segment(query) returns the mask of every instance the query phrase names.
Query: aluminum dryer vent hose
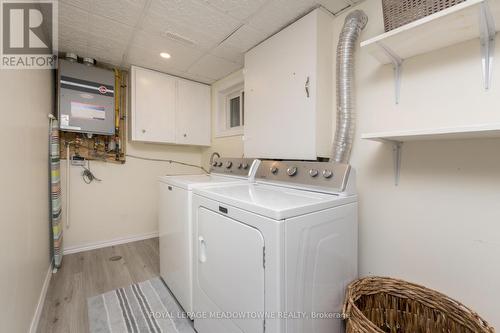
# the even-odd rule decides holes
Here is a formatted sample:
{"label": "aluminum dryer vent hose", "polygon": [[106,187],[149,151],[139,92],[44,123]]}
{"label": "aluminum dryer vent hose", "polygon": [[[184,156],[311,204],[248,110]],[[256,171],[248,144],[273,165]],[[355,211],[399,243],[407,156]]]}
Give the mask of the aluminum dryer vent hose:
{"label": "aluminum dryer vent hose", "polygon": [[332,158],[334,162],[343,163],[349,163],[352,146],[354,138],[356,113],[355,115],[354,72],[354,55],[360,33],[365,27],[368,21],[367,15],[362,10],[356,10],[347,15],[340,37],[337,48],[336,82],[337,104],[336,129],[333,146]]}

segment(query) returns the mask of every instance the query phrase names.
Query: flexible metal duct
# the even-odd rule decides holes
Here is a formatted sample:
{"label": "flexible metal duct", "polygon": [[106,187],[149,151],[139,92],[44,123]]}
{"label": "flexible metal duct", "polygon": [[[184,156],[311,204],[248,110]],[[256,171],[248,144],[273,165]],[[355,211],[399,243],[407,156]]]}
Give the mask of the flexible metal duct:
{"label": "flexible metal duct", "polygon": [[362,10],[355,10],[347,16],[338,42],[337,51],[336,84],[337,98],[337,112],[336,129],[333,147],[333,161],[340,163],[348,163],[354,138],[355,124],[354,69],[354,54],[360,33],[365,27],[368,21],[367,15]]}

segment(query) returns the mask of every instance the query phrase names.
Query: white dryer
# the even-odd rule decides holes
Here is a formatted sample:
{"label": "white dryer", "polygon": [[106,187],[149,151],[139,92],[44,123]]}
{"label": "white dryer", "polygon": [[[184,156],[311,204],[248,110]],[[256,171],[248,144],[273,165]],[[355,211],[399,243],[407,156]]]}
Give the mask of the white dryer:
{"label": "white dryer", "polygon": [[255,183],[240,184],[194,189],[193,204],[193,214],[195,243],[194,290],[195,329],[200,333],[261,333],[265,332],[280,333],[337,333],[342,331],[341,312],[346,286],[357,277],[357,197],[354,192],[354,174],[349,165],[317,162],[294,162],[262,161],[258,169]]}
{"label": "white dryer", "polygon": [[199,187],[216,186],[222,184],[244,184],[254,179],[255,172],[259,161],[253,159],[231,158],[219,158],[212,163],[209,174],[188,175],[176,176],[163,176],[159,178],[159,232],[160,254],[160,275],[185,311],[191,316],[193,309],[192,293],[193,279],[193,256],[191,207],[192,189]]}

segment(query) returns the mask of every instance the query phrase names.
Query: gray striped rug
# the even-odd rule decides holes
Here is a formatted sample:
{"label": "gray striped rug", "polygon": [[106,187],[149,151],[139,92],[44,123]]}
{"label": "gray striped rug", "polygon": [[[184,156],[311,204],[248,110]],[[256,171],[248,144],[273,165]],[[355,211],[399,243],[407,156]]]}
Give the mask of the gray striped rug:
{"label": "gray striped rug", "polygon": [[111,291],[94,297],[87,298],[90,332],[95,333],[140,333],[144,332],[157,333],[193,333],[195,332],[190,321],[182,311],[160,278],[155,278],[150,280]]}

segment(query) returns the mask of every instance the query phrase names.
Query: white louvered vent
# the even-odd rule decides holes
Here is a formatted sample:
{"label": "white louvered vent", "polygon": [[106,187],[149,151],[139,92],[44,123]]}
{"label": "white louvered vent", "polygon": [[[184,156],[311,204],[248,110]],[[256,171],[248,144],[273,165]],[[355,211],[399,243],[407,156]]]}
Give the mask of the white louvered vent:
{"label": "white louvered vent", "polygon": [[161,34],[165,37],[175,41],[179,42],[192,46],[196,46],[197,44],[196,42],[186,37],[180,35],[174,32],[170,31],[166,31]]}

